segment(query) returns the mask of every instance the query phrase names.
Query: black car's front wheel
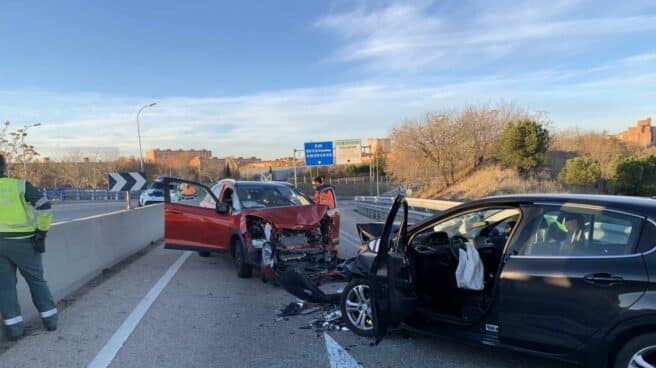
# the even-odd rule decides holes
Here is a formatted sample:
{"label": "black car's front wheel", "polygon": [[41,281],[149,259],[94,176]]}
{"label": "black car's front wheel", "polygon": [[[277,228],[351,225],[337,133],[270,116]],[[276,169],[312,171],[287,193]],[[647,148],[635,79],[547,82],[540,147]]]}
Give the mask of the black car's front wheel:
{"label": "black car's front wheel", "polygon": [[616,358],[614,368],[633,368],[656,367],[656,333],[648,333],[629,340],[619,352]]}
{"label": "black car's front wheel", "polygon": [[343,318],[348,328],[358,335],[368,337],[373,337],[375,333],[373,316],[371,303],[370,288],[368,281],[361,279],[355,279],[348,284],[342,292],[340,305]]}

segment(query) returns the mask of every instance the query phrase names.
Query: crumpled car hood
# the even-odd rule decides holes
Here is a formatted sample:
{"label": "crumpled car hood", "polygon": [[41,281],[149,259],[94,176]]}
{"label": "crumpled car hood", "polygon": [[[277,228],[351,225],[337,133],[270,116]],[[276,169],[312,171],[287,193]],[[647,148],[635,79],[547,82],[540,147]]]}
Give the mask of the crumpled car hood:
{"label": "crumpled car hood", "polygon": [[259,209],[248,209],[244,210],[245,214],[259,217],[273,224],[277,227],[292,230],[310,230],[316,228],[319,224],[321,220],[327,213],[328,207],[324,205],[316,205],[282,207]]}

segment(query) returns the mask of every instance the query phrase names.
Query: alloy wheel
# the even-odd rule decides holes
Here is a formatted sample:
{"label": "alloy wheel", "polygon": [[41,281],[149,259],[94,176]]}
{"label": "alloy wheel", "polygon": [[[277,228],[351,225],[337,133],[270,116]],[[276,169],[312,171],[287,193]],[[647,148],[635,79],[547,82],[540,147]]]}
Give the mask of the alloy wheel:
{"label": "alloy wheel", "polygon": [[374,327],[372,314],[371,303],[369,293],[369,286],[361,284],[355,286],[349,290],[346,299],[346,316],[353,325],[363,330],[370,330]]}
{"label": "alloy wheel", "polygon": [[656,368],[656,346],[650,346],[645,348],[644,348],[635,353],[629,362],[628,368]]}

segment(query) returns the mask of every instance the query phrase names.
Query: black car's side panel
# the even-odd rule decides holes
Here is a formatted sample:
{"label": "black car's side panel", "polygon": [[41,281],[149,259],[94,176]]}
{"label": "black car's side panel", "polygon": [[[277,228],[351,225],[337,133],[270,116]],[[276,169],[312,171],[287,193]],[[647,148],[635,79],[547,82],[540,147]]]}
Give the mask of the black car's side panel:
{"label": "black car's side panel", "polygon": [[[606,328],[620,316],[621,311],[627,309],[640,298],[646,288],[648,280],[644,264],[640,255],[629,257],[614,258],[616,257],[583,259],[524,257],[512,256],[503,270],[500,282],[499,310],[500,335],[503,342],[531,349],[557,354],[565,354],[582,348],[589,338],[599,330]],[[592,284],[584,278],[588,275],[603,273],[614,275],[622,275],[623,280],[609,284]]]}

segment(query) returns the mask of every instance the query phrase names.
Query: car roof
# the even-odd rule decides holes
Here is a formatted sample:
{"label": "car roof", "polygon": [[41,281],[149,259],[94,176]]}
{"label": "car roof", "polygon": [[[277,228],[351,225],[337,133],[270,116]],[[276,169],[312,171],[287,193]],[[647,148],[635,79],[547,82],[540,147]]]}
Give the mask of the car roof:
{"label": "car roof", "polygon": [[293,186],[290,183],[278,181],[271,181],[267,182],[259,181],[245,181],[241,180],[237,181],[232,179],[225,179],[220,181],[216,184],[231,183],[237,185],[235,186],[246,185],[272,186],[278,187],[282,186],[289,187]]}
{"label": "car roof", "polygon": [[493,203],[505,203],[510,204],[542,202],[552,202],[565,204],[572,203],[590,205],[638,213],[652,218],[656,217],[656,199],[645,197],[624,196],[612,195],[578,194],[515,194],[509,195],[490,196],[469,202],[467,202],[467,206],[480,204]]}

